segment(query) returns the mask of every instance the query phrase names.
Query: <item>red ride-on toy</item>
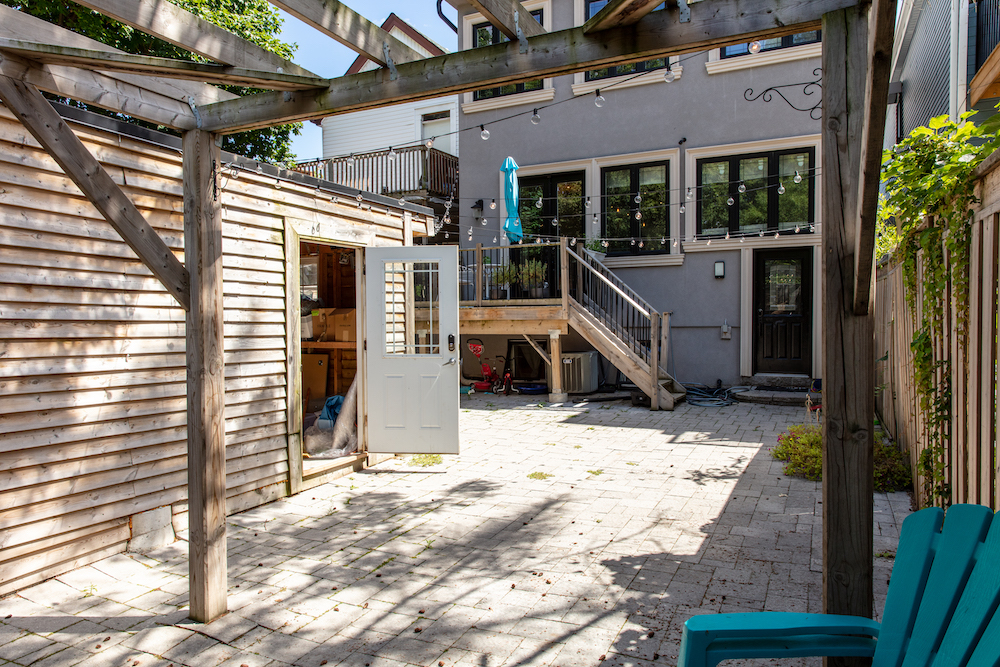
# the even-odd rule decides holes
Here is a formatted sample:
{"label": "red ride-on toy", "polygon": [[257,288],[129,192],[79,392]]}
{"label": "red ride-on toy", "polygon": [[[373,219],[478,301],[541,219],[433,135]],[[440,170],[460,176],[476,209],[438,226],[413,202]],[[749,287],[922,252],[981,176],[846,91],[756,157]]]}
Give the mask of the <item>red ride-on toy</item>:
{"label": "red ride-on toy", "polygon": [[470,387],[470,394],[477,391],[482,392],[487,392],[494,391],[497,384],[501,379],[494,369],[492,369],[488,363],[483,361],[481,356],[484,350],[484,345],[480,339],[468,339],[468,348],[477,358],[480,362],[483,375],[483,381],[474,381]]}

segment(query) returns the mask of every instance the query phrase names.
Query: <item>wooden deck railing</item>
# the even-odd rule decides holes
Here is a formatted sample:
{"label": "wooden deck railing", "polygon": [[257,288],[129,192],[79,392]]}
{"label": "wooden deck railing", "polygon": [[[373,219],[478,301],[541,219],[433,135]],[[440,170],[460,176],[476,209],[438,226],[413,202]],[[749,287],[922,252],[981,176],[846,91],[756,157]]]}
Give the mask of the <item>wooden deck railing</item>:
{"label": "wooden deck railing", "polygon": [[562,287],[560,279],[562,257],[559,243],[548,243],[490,247],[484,247],[480,244],[474,248],[460,249],[460,300],[463,306],[494,306],[523,305],[545,303],[561,303]]}
{"label": "wooden deck railing", "polygon": [[387,150],[342,156],[329,159],[304,161],[297,164],[294,169],[318,178],[365,191],[391,195],[401,195],[423,191],[432,196],[449,197],[457,192],[458,170],[458,158],[442,151],[420,145],[391,151]]}

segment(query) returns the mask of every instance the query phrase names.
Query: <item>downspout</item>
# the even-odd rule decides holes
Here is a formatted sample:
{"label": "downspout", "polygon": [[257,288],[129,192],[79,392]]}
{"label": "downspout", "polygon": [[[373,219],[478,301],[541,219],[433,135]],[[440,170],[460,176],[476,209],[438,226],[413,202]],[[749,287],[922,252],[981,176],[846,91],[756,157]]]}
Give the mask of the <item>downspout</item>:
{"label": "downspout", "polygon": [[453,23],[452,23],[448,17],[444,15],[442,8],[443,0],[437,0],[437,13],[441,20],[447,24],[457,35],[458,33],[458,27]]}
{"label": "downspout", "polygon": [[959,51],[960,37],[960,10],[963,0],[951,0],[951,12],[950,35],[951,39],[950,48],[949,104],[949,117],[953,122],[957,122],[959,114],[959,98],[958,94],[959,84],[959,65],[960,55]]}

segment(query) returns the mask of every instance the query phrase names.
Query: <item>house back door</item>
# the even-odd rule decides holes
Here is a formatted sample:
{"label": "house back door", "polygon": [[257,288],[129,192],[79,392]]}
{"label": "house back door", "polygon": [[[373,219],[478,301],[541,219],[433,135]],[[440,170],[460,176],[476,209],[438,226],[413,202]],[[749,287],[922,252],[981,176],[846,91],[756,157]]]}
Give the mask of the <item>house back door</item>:
{"label": "house back door", "polygon": [[754,373],[789,373],[810,375],[812,366],[812,248],[807,248],[755,251],[754,260]]}
{"label": "house back door", "polygon": [[368,451],[375,453],[425,453],[458,454],[459,383],[458,256],[457,246],[439,246],[365,248],[365,281],[367,382]]}

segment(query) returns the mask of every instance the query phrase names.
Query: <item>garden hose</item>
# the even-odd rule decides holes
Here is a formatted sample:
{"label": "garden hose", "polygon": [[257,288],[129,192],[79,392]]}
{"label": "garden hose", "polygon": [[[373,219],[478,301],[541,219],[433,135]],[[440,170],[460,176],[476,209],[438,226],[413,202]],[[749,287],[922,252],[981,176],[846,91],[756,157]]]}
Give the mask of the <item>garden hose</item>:
{"label": "garden hose", "polygon": [[687,391],[686,402],[697,407],[722,407],[736,404],[736,400],[731,395],[751,390],[751,386],[740,386],[711,388],[705,385],[696,383],[681,383]]}

